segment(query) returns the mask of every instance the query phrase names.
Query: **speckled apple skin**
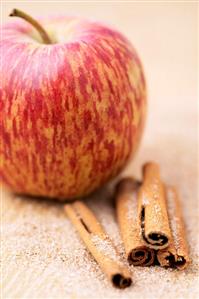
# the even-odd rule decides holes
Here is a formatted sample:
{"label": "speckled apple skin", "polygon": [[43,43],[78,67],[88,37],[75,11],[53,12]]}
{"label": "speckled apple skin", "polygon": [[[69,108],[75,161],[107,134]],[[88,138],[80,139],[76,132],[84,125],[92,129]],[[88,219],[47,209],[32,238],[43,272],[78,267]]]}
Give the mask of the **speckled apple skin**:
{"label": "speckled apple skin", "polygon": [[41,21],[45,28],[54,28],[54,36],[62,34],[66,40],[50,45],[45,45],[36,41],[32,37],[35,33],[30,25],[19,19],[10,22],[1,28],[1,37],[0,48],[3,62],[0,72],[0,141],[0,175],[1,181],[16,193],[60,199],[71,199],[84,196],[97,188],[119,173],[133,155],[141,137],[145,120],[146,102],[146,89],[144,76],[141,64],[136,52],[128,40],[120,33],[97,22],[68,17],[53,17]]}

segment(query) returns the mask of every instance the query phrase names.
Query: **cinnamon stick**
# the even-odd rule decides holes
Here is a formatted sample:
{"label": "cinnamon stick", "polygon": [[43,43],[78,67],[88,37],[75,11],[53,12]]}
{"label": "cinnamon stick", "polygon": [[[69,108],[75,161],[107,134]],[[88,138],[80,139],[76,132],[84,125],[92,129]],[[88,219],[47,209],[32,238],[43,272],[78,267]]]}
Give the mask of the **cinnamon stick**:
{"label": "cinnamon stick", "polygon": [[130,286],[132,282],[130,273],[127,267],[122,264],[116,249],[108,236],[104,231],[101,225],[88,207],[80,201],[76,201],[76,202],[64,205],[64,208],[67,215],[75,227],[81,238],[92,255],[114,286],[122,289]]}
{"label": "cinnamon stick", "polygon": [[138,204],[139,218],[142,234],[143,239],[146,245],[154,249],[161,249],[165,248],[169,245],[171,238],[171,234],[168,217],[165,198],[165,193],[164,186],[160,178],[159,166],[153,162],[149,162],[144,165],[143,170],[143,183],[138,193]]}
{"label": "cinnamon stick", "polygon": [[168,211],[170,223],[172,234],[172,240],[169,247],[163,250],[159,250],[157,254],[157,258],[161,266],[168,267],[172,267],[177,268],[181,270],[187,267],[189,262],[188,247],[185,234],[185,226],[183,220],[181,205],[177,191],[174,187],[168,186],[166,189],[166,194]]}
{"label": "cinnamon stick", "polygon": [[131,178],[124,178],[117,184],[116,189],[115,197],[116,203],[116,211],[117,217],[122,239],[124,244],[127,259],[130,265],[139,266],[149,266],[153,264],[155,256],[154,250],[145,245],[141,235],[141,228],[139,224],[138,217],[138,205],[137,194],[139,186],[138,182]]}

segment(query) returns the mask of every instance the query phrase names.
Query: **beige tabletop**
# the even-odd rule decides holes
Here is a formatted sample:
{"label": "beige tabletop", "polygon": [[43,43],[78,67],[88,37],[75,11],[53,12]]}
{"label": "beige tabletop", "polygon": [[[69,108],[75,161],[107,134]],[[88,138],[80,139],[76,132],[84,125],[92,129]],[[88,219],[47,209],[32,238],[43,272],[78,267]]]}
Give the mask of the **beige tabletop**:
{"label": "beige tabletop", "polygon": [[[198,153],[197,148],[197,46],[197,3],[145,3],[83,2],[54,2],[36,1],[17,2],[3,1],[2,6],[2,22],[7,21],[9,12],[15,7],[23,9],[35,16],[58,12],[86,16],[104,21],[113,25],[126,35],[132,42],[138,51],[144,65],[148,85],[149,103],[147,124],[144,137],[137,155],[124,171],[122,175],[126,174],[141,177],[141,166],[145,161],[154,160],[160,164],[162,176],[165,182],[176,185],[181,196],[192,262],[186,271],[166,270],[159,267],[141,268],[131,268],[134,285],[130,288],[122,291],[114,289],[109,283],[85,248],[65,214],[62,205],[55,202],[51,202],[15,196],[2,189],[1,194],[1,223],[2,231],[1,272],[2,298],[137,298],[199,298],[199,291],[197,286],[198,268],[198,254],[199,250],[198,237],[197,178]],[[109,199],[109,190],[108,186],[85,200],[99,218],[121,253],[123,249],[116,222],[114,210]]]}

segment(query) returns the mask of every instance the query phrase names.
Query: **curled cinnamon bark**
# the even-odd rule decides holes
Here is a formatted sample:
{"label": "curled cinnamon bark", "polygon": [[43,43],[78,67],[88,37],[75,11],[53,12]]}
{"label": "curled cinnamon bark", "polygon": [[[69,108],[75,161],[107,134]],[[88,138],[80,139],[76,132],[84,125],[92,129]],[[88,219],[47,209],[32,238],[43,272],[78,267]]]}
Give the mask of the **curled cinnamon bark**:
{"label": "curled cinnamon bark", "polygon": [[187,267],[188,263],[190,262],[188,252],[188,247],[185,234],[185,228],[182,215],[182,211],[180,202],[178,194],[176,189],[171,186],[167,186],[166,191],[167,204],[170,224],[172,233],[172,239],[170,244],[168,248],[161,250],[159,250],[157,254],[157,258],[161,266],[168,267],[173,267],[177,268],[181,270]]}
{"label": "curled cinnamon bark", "polygon": [[87,248],[93,256],[101,268],[115,287],[122,289],[130,286],[132,282],[131,275],[127,267],[126,267],[121,263],[119,255],[116,249],[108,236],[104,231],[101,225],[88,207],[80,201],[76,201],[76,202],[64,205],[64,208],[67,215],[75,227],[81,238],[85,244]]}
{"label": "curled cinnamon bark", "polygon": [[116,209],[117,217],[122,239],[123,241],[127,258],[130,265],[132,264],[135,266],[149,266],[153,264],[155,256],[154,250],[145,245],[145,243],[142,238],[140,225],[138,217],[138,207],[137,194],[139,186],[138,182],[131,178],[124,178],[117,184],[116,189],[115,197],[116,203]]}
{"label": "curled cinnamon bark", "polygon": [[146,245],[154,249],[162,249],[167,247],[171,239],[171,233],[169,224],[167,211],[165,199],[165,193],[164,186],[160,179],[159,166],[153,162],[149,162],[144,165],[143,170],[143,183],[138,193],[138,203],[139,217],[142,234],[143,239]]}

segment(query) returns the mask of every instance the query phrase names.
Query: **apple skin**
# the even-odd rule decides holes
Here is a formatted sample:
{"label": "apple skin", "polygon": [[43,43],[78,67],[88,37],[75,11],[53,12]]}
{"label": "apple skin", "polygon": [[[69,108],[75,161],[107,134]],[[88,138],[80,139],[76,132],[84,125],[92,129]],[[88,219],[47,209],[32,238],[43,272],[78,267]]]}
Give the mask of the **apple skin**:
{"label": "apple skin", "polygon": [[144,126],[146,111],[146,86],[142,66],[135,50],[129,41],[120,33],[99,23],[75,17],[60,16],[40,19],[40,22],[56,43],[50,45],[42,44],[39,40],[39,36],[31,25],[20,19],[16,19],[2,26],[0,48],[3,63],[0,72],[0,141],[0,180],[15,193],[61,199],[71,199],[87,195],[118,174],[134,154],[140,140]]}

